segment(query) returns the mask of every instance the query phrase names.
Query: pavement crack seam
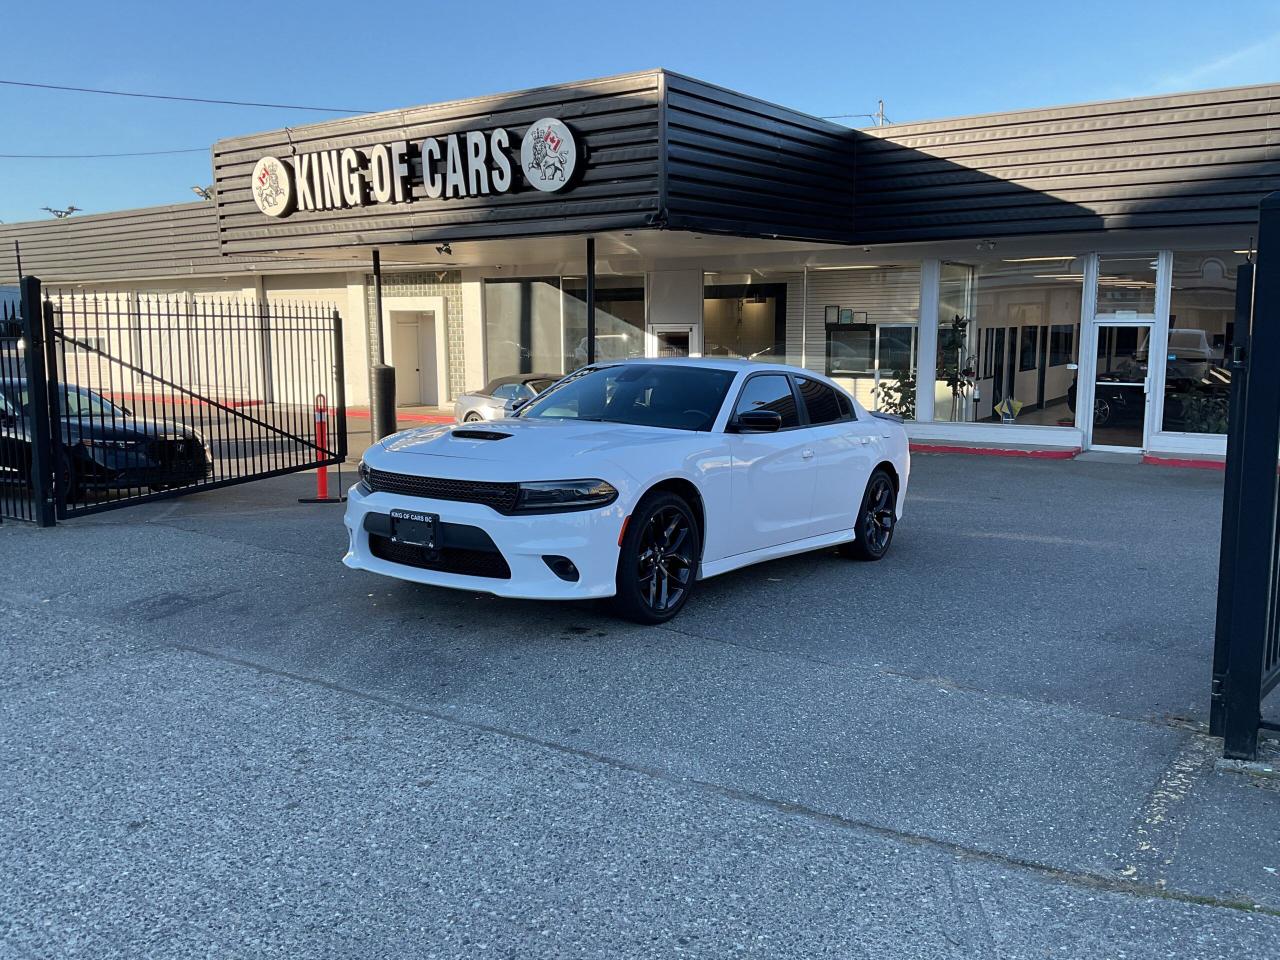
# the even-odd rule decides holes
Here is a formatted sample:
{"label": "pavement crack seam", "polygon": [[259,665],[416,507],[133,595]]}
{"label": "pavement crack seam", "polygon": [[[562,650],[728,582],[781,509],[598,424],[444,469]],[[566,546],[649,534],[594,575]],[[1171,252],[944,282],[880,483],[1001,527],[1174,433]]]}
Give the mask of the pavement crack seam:
{"label": "pavement crack seam", "polygon": [[1119,874],[1124,877],[1135,877],[1164,889],[1167,883],[1166,870],[1172,865],[1182,833],[1187,825],[1186,804],[1197,781],[1213,771],[1216,755],[1216,744],[1204,735],[1189,734],[1153,786],[1136,817],[1134,832],[1134,847]]}
{"label": "pavement crack seam", "polygon": [[941,852],[961,860],[1017,869],[1061,885],[1143,899],[1159,899],[1190,905],[1214,907],[1280,917],[1280,909],[1258,904],[1251,899],[1235,899],[1185,892],[1138,880],[1057,867],[1050,864],[966,846],[961,843],[889,827],[812,807],[803,803],[775,798],[747,790],[693,777],[685,777],[657,768],[564,744],[489,723],[474,721],[326,680],[266,666],[226,654],[174,641],[168,643],[169,648],[314,687],[488,735],[499,737],[645,777],[679,788],[692,789],[837,829],[866,834]]}

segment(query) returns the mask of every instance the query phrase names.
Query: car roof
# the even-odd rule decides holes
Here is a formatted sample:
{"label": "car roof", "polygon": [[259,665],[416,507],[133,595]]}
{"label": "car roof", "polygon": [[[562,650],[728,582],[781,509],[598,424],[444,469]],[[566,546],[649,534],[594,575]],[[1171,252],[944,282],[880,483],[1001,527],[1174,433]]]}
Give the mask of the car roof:
{"label": "car roof", "polygon": [[738,371],[762,371],[775,370],[821,377],[822,375],[802,367],[784,364],[765,362],[743,358],[698,357],[664,357],[660,358],[630,358],[604,362],[597,365],[648,364],[658,364]]}
{"label": "car roof", "polygon": [[524,374],[511,375],[495,378],[486,383],[484,389],[492,388],[503,385],[515,383],[526,383],[535,380],[547,380],[554,381],[561,378],[564,374],[540,373],[528,373]]}

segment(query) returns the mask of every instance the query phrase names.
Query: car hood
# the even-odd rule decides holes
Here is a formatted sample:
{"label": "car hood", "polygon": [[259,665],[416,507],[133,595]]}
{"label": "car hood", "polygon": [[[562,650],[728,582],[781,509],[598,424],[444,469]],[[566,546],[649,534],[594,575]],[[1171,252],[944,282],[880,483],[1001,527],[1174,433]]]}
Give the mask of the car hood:
{"label": "car hood", "polygon": [[[545,466],[580,463],[625,456],[627,462],[643,462],[649,455],[643,448],[682,447],[697,438],[707,438],[705,433],[612,423],[549,419],[504,419],[478,424],[451,424],[414,429],[395,434],[382,442],[381,447],[388,455],[405,454],[497,463]],[[502,439],[479,439],[478,434],[500,435]],[[379,458],[379,468],[386,463]]]}
{"label": "car hood", "polygon": [[175,437],[193,438],[197,435],[192,428],[176,422],[141,420],[130,417],[119,417],[107,419],[97,417],[91,418],[68,417],[63,419],[67,435],[76,438],[108,440],[145,440]]}

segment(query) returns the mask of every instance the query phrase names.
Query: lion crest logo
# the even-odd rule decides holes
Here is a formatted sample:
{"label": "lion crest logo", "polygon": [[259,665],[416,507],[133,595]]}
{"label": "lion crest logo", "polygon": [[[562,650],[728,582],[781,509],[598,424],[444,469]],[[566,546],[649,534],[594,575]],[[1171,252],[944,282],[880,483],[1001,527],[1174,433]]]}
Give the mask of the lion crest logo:
{"label": "lion crest logo", "polygon": [[521,164],[526,180],[537,190],[551,192],[563,188],[573,176],[577,158],[577,149],[573,134],[563,122],[553,118],[544,118],[531,125],[525,133],[521,146]]}
{"label": "lion crest logo", "polygon": [[285,217],[293,210],[294,200],[294,189],[290,170],[284,163],[274,156],[264,156],[255,165],[252,175],[252,190],[255,202],[262,213],[274,217]]}

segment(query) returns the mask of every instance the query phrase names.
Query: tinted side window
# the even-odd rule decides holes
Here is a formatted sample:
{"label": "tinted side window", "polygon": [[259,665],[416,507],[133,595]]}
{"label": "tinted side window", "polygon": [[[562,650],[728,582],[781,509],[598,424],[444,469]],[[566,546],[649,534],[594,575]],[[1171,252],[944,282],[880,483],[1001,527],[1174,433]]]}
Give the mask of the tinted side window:
{"label": "tinted side window", "polygon": [[494,398],[503,400],[515,398],[520,395],[520,384],[504,384],[494,389],[491,394]]}
{"label": "tinted side window", "polygon": [[811,426],[840,421],[842,415],[836,392],[827,385],[801,376],[798,380],[801,396],[805,405]]}
{"label": "tinted side window", "polygon": [[782,429],[799,426],[798,413],[790,383],[786,376],[770,374],[753,376],[746,383],[735,407],[734,415],[753,410],[768,410],[778,413],[782,419]]}
{"label": "tinted side window", "polygon": [[852,402],[846,395],[837,391],[836,394],[841,413],[843,419],[851,420],[856,419],[853,409]]}

